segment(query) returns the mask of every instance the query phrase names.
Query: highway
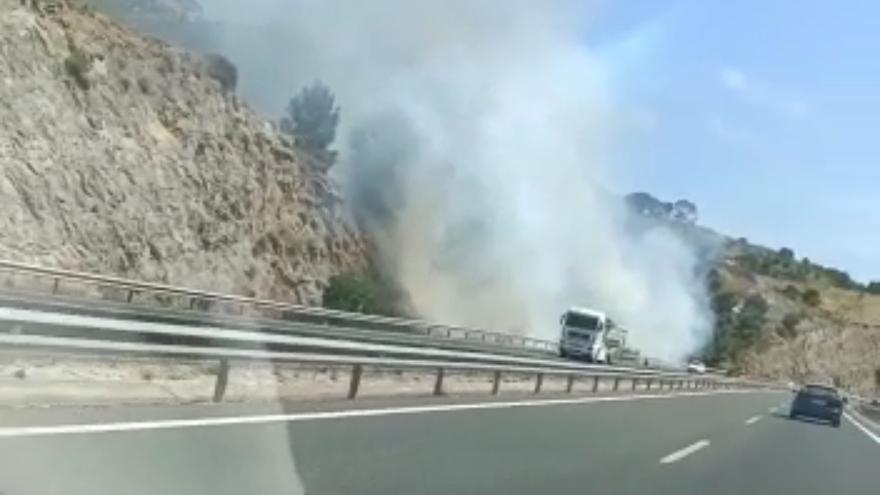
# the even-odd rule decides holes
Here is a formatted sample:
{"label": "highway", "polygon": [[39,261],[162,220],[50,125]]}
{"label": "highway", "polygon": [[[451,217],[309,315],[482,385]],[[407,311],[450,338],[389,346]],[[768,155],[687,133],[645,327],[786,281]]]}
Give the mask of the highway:
{"label": "highway", "polygon": [[715,392],[685,395],[596,396],[558,398],[547,396],[473,404],[459,399],[332,403],[293,406],[228,404],[215,406],[140,407],[97,409],[6,410],[0,413],[0,491],[5,495],[49,494],[82,495],[117,494],[286,494],[332,495],[353,494],[608,494],[880,494],[880,437],[868,427],[857,427],[848,419],[838,430],[822,424],[788,420],[785,416],[790,394],[775,392]]}

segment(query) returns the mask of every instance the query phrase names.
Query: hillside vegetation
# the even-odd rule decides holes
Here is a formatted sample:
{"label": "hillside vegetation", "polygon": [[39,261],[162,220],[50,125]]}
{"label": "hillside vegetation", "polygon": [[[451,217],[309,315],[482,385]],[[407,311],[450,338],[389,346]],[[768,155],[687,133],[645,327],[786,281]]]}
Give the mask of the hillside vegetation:
{"label": "hillside vegetation", "polygon": [[[702,354],[713,365],[724,367],[735,373],[744,373],[794,381],[825,380],[865,393],[880,392],[880,297],[877,293],[880,283],[859,284],[844,271],[815,263],[806,258],[798,258],[791,248],[772,249],[750,243],[745,238],[733,239],[696,224],[696,206],[685,201],[663,202],[646,193],[635,193],[626,198],[634,212],[670,226],[694,247],[706,269],[706,282],[715,319],[713,334]],[[686,205],[687,215],[682,214],[680,205]]]}

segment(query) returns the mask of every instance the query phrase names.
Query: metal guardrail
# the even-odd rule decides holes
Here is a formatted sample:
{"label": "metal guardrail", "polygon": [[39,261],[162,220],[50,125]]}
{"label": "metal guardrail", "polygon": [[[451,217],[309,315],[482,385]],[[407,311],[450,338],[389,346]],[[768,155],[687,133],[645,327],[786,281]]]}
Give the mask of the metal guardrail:
{"label": "metal guardrail", "polygon": [[242,312],[246,307],[270,312],[281,313],[281,319],[310,322],[318,321],[328,325],[342,323],[348,326],[388,330],[392,329],[414,332],[438,338],[476,341],[486,343],[555,353],[558,347],[557,342],[479,329],[445,325],[418,320],[361,314],[248,297],[132,280],[117,277],[52,268],[0,259],[0,270],[52,279],[52,294],[56,294],[61,290],[63,281],[73,281],[86,284],[123,290],[126,294],[125,301],[131,303],[139,293],[187,298],[191,309],[199,308],[199,302],[208,301],[236,304]]}
{"label": "metal guardrail", "polygon": [[218,360],[213,396],[213,402],[222,402],[229,380],[229,373],[234,362],[240,360],[350,367],[351,371],[346,397],[353,400],[358,396],[366,367],[389,369],[426,371],[434,374],[432,396],[445,396],[444,381],[450,372],[471,372],[492,374],[491,388],[486,391],[494,396],[501,392],[502,376],[506,374],[534,375],[533,394],[542,393],[545,377],[562,377],[566,379],[565,393],[573,393],[576,382],[587,380],[593,393],[600,391],[604,382],[608,392],[644,390],[648,391],[724,389],[764,387],[760,384],[716,376],[695,375],[679,372],[618,368],[549,361],[542,364],[512,357],[507,361],[500,357],[497,362],[454,361],[444,357],[428,355],[417,358],[396,358],[319,353],[294,352],[207,345],[184,345],[110,341],[93,339],[30,335],[19,330],[15,333],[0,333],[0,345],[16,348],[104,353],[186,357]]}
{"label": "metal guardrail", "polygon": [[257,315],[242,315],[212,312],[202,312],[168,307],[148,306],[104,299],[100,300],[54,295],[50,297],[45,294],[0,291],[0,312],[9,307],[21,310],[39,311],[72,316],[77,318],[82,316],[160,324],[220,328],[252,331],[270,334],[328,339],[345,340],[354,343],[370,343],[413,346],[462,351],[477,351],[524,356],[550,358],[547,352],[458,339],[440,339],[416,332],[385,332],[346,326],[331,326],[267,318]]}
{"label": "metal guardrail", "polygon": [[[451,372],[488,373],[492,376],[490,394],[499,395],[504,374],[534,375],[534,393],[544,390],[544,377],[565,377],[567,392],[572,392],[576,381],[588,380],[592,392],[597,392],[605,381],[608,390],[614,392],[628,386],[630,390],[699,389],[762,386],[758,384],[711,375],[692,375],[685,372],[592,365],[560,360],[472,350],[460,351],[445,349],[274,334],[251,330],[154,323],[116,318],[98,318],[79,315],[49,313],[11,308],[0,308],[0,325],[8,331],[0,333],[0,345],[15,348],[101,354],[193,357],[218,361],[213,400],[223,401],[231,366],[238,360],[344,366],[351,369],[347,396],[352,399],[358,396],[365,367],[418,370],[434,374],[433,395],[444,395],[444,377]],[[141,292],[185,297],[192,301],[211,300],[235,303],[243,307],[265,308],[310,317],[327,318],[327,324],[341,320],[350,326],[357,323],[394,326],[434,336],[437,329],[448,338],[463,330],[465,338],[476,335],[484,342],[496,338],[510,340],[510,335],[456,327],[448,327],[419,321],[356,314],[244,297],[127,280],[119,278],[46,268],[9,261],[0,261],[0,270],[52,278],[53,292],[57,293],[62,282],[70,280],[126,290],[128,303]],[[520,345],[554,348],[557,343],[523,338]]]}

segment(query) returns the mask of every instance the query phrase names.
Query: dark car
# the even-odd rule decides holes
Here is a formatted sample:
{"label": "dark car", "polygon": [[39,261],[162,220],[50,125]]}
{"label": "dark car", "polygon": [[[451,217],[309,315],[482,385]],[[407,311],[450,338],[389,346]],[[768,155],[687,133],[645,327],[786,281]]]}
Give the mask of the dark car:
{"label": "dark car", "polygon": [[789,416],[793,419],[800,417],[807,417],[827,421],[834,427],[839,427],[843,408],[843,402],[839,393],[835,388],[822,385],[806,385],[798,391],[792,403]]}

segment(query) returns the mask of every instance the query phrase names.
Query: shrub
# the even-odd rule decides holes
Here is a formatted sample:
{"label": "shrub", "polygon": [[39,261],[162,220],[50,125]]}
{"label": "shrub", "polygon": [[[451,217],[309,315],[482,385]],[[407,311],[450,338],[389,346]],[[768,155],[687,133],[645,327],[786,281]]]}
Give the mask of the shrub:
{"label": "shrub", "polygon": [[146,76],[140,76],[137,80],[138,87],[142,93],[146,95],[151,93],[151,86],[149,81]]}
{"label": "shrub", "polygon": [[802,301],[806,304],[811,307],[818,307],[821,303],[821,294],[815,289],[807,289],[802,295]]}
{"label": "shrub", "polygon": [[18,368],[14,373],[14,377],[18,379],[22,380],[26,378],[26,370],[22,368]]}
{"label": "shrub", "polygon": [[237,86],[238,74],[236,66],[224,56],[217,54],[211,54],[206,57],[207,65],[207,74],[219,82],[224,91],[234,91]]}
{"label": "shrub", "polygon": [[90,88],[90,82],[87,76],[91,69],[92,63],[91,58],[81,50],[73,48],[64,63],[67,72],[77,85],[81,89],[85,91]]}
{"label": "shrub", "polygon": [[777,330],[777,332],[782,338],[791,339],[797,335],[797,325],[802,321],[803,317],[798,313],[788,313],[783,318],[780,326]]}
{"label": "shrub", "polygon": [[851,279],[850,275],[844,271],[832,268],[825,268],[824,271],[826,276],[834,286],[844,289],[860,289],[861,285],[857,282]]}
{"label": "shrub", "polygon": [[396,309],[399,298],[399,293],[394,284],[385,278],[373,272],[362,274],[343,274],[332,277],[323,293],[323,306],[327,308],[354,312],[392,316],[400,314]]}
{"label": "shrub", "polygon": [[751,294],[744,300],[738,316],[738,326],[745,327],[752,327],[757,328],[763,326],[766,319],[766,314],[769,308],[767,301],[760,294]]}
{"label": "shrub", "polygon": [[783,247],[778,251],[778,255],[784,260],[789,261],[793,261],[795,256],[793,250],[789,248],[785,247]]}
{"label": "shrub", "polygon": [[794,301],[798,300],[801,296],[800,292],[796,286],[789,284],[782,290],[782,294],[789,299]]}

